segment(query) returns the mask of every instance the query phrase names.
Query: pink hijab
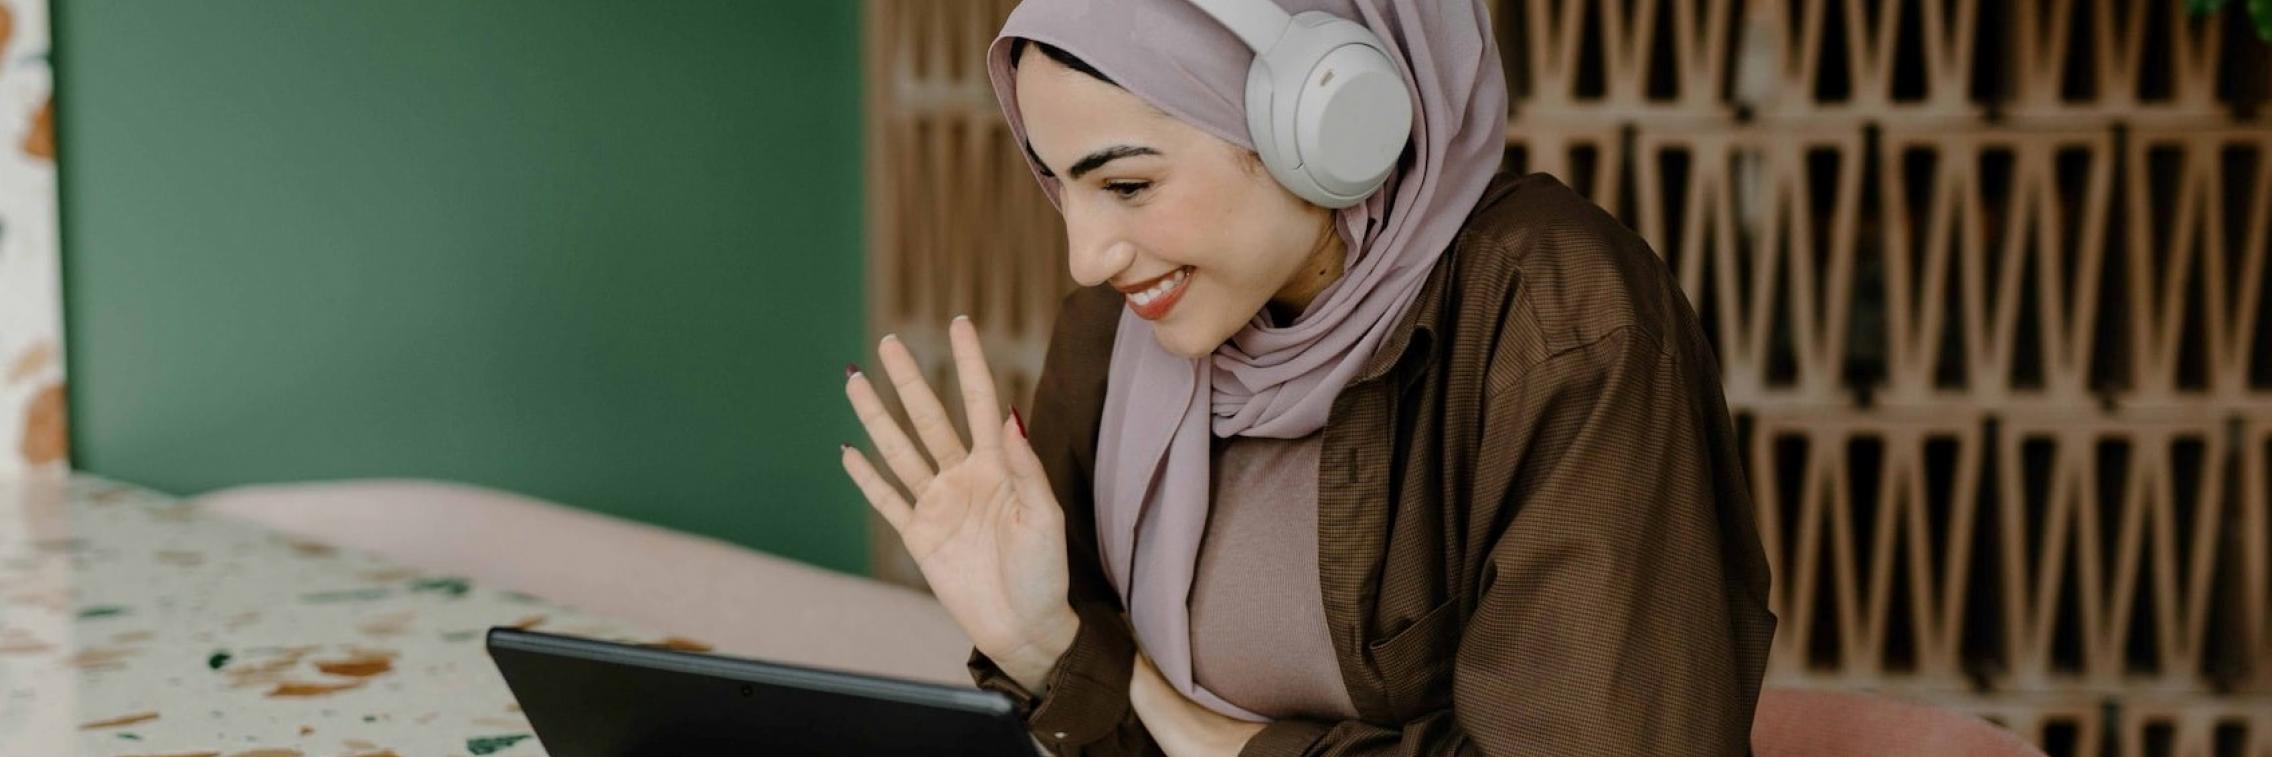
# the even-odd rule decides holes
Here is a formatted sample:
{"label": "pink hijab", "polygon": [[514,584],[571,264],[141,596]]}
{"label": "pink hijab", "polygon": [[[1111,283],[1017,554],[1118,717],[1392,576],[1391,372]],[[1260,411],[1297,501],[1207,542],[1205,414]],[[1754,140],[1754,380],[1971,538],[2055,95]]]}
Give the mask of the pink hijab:
{"label": "pink hijab", "polygon": [[[1413,140],[1387,184],[1364,202],[1338,211],[1336,224],[1349,255],[1343,277],[1327,287],[1292,325],[1274,326],[1262,313],[1203,360],[1177,357],[1157,344],[1147,323],[1125,309],[1119,321],[1100,433],[1094,493],[1102,563],[1129,613],[1139,645],[1177,690],[1219,713],[1252,721],[1266,720],[1207,691],[1192,679],[1188,598],[1209,508],[1212,437],[1300,438],[1323,428],[1334,399],[1411,304],[1497,169],[1505,144],[1507,93],[1488,14],[1481,0],[1270,0],[1291,13],[1320,9],[1360,23],[1382,38],[1415,94]],[[1027,140],[1014,93],[1009,41],[1018,37],[1053,44],[1090,64],[1131,93],[1174,117],[1249,150],[1243,91],[1254,54],[1228,30],[1185,0],[1026,0],[1012,12],[987,54],[991,83],[1017,141]],[[1041,181],[1053,204],[1062,202],[1050,182]]]}

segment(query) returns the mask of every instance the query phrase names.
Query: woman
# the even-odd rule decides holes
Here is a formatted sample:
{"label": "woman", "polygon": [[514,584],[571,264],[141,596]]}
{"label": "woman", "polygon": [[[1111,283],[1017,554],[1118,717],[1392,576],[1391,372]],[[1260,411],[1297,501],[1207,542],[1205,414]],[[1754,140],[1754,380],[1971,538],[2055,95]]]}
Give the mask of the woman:
{"label": "woman", "polygon": [[1038,179],[1064,216],[1076,291],[1064,301],[1036,392],[1030,440],[1016,410],[1004,420],[971,323],[949,327],[971,438],[966,447],[903,345],[887,336],[878,352],[912,419],[913,437],[885,411],[866,375],[848,368],[848,394],[892,478],[847,444],[846,471],[902,538],[943,605],[975,641],[971,669],[980,686],[1010,694],[1043,744],[1067,754],[1687,754],[1743,752],[1774,620],[1765,608],[1767,574],[1710,349],[1666,267],[1631,231],[1548,176],[1492,175],[1503,147],[1507,93],[1481,2],[1297,0],[1286,11],[1324,10],[1361,23],[1381,39],[1415,95],[1409,145],[1385,185],[1359,203],[1333,211],[1301,199],[1261,166],[1246,130],[1243,95],[1251,50],[1184,0],[1028,0],[1012,14],[988,54],[995,91]]}

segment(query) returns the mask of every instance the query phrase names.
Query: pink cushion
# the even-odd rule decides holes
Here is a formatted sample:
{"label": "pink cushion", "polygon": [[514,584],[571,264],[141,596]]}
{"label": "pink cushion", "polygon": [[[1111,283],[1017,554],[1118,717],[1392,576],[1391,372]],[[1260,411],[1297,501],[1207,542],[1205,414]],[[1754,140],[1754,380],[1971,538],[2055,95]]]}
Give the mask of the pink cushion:
{"label": "pink cushion", "polygon": [[2043,755],[2042,751],[2007,730],[1964,713],[1857,693],[1788,689],[1764,690],[1757,705],[1751,741],[1757,757],[1937,755],[1979,757],[2021,757]]}
{"label": "pink cushion", "polygon": [[194,500],[210,511],[315,541],[371,552],[411,567],[466,576],[486,585],[528,593],[605,618],[630,622],[645,630],[707,642],[723,653],[967,686],[968,639],[929,595],[864,578],[833,572],[714,540],[475,486],[419,480],[364,480],[238,487],[206,494]]}

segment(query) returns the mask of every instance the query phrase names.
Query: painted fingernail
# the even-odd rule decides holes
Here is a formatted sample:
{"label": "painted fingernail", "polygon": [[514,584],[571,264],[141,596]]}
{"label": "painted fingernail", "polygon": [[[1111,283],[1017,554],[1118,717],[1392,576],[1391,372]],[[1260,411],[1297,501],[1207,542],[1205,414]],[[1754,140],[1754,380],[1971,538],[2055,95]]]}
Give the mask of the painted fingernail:
{"label": "painted fingernail", "polygon": [[1018,428],[1021,438],[1027,438],[1026,428],[1017,409],[1013,407],[1011,412],[1013,420]]}
{"label": "painted fingernail", "polygon": [[859,374],[861,371],[859,367],[856,363],[848,363],[845,369],[845,378],[848,379]]}

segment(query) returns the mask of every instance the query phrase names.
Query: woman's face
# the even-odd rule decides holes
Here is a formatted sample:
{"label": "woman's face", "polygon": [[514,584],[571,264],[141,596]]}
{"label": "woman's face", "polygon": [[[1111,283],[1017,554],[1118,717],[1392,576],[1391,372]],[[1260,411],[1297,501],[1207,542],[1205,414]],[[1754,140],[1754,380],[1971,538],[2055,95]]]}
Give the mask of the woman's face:
{"label": "woman's face", "polygon": [[1156,340],[1171,353],[1194,358],[1209,354],[1267,306],[1282,324],[1301,312],[1316,294],[1341,274],[1343,246],[1333,228],[1331,211],[1306,202],[1278,185],[1250,152],[1163,113],[1123,89],[1067,67],[1032,48],[1018,62],[1015,91],[1033,156],[1060,190],[1071,274],[1083,287],[1107,282],[1123,292],[1125,305],[1153,324]]}

